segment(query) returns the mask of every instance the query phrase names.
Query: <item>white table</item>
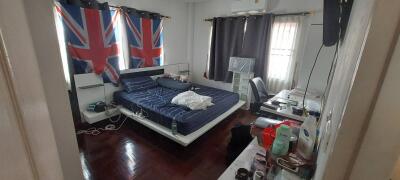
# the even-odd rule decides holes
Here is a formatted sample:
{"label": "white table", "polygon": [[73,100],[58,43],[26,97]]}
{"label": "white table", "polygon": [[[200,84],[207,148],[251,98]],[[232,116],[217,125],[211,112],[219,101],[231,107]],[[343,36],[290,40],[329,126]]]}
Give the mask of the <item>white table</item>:
{"label": "white table", "polygon": [[257,152],[264,154],[266,153],[263,147],[259,146],[257,142],[257,138],[254,138],[251,142],[235,160],[224,172],[218,179],[219,180],[235,180],[235,176],[236,172],[239,168],[246,168],[246,166],[250,166],[253,160],[253,159]]}
{"label": "white table", "polygon": [[[292,111],[292,107],[294,106],[283,106],[285,107],[273,105],[272,102],[279,99],[280,100],[289,100],[298,102],[297,107],[301,107],[304,105],[302,105],[304,93],[298,90],[294,89],[292,90],[283,90],[276,95],[272,98],[265,102],[266,105],[271,106],[277,108],[276,110],[263,106],[261,106],[260,110],[281,116],[285,117],[302,122],[305,121],[306,117],[293,114]],[[307,94],[305,101],[306,109],[309,110],[311,109],[320,111],[321,104],[321,100],[319,96],[309,95]]]}

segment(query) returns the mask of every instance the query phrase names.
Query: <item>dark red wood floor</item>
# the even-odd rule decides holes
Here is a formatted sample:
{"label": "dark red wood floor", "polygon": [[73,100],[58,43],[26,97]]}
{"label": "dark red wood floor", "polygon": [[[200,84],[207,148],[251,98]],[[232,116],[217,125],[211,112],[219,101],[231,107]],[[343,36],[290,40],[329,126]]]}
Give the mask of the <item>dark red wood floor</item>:
{"label": "dark red wood floor", "polygon": [[187,147],[183,147],[151,130],[133,121],[128,119],[119,131],[109,132],[105,132],[97,136],[85,135],[79,135],[78,140],[84,177],[89,180],[103,180],[145,179],[153,180],[164,179],[199,179],[204,180],[217,179],[229,165],[225,163],[226,147],[229,141],[231,127],[240,122],[244,124],[248,124],[256,118],[247,111],[239,110],[209,131]]}

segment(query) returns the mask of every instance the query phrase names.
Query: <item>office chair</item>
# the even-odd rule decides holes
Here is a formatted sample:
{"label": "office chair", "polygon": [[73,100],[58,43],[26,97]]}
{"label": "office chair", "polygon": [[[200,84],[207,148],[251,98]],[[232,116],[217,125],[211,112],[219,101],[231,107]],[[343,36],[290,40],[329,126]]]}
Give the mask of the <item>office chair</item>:
{"label": "office chair", "polygon": [[254,78],[249,80],[250,85],[254,96],[255,97],[255,101],[251,106],[251,111],[254,112],[258,112],[260,111],[260,107],[262,106],[264,102],[266,102],[271,98],[275,96],[273,95],[268,94],[266,87],[263,81],[260,77],[256,77]]}

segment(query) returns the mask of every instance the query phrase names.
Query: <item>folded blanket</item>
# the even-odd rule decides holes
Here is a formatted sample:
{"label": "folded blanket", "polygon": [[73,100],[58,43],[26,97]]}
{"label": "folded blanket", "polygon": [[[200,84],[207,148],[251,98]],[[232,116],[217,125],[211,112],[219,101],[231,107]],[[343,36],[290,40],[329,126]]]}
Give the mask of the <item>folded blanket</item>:
{"label": "folded blanket", "polygon": [[192,91],[186,91],[184,92],[183,92],[174,97],[171,101],[172,104],[175,104],[187,107],[191,109],[192,110],[204,110],[209,106],[215,105],[212,102],[212,98],[208,96],[203,96],[196,93]]}

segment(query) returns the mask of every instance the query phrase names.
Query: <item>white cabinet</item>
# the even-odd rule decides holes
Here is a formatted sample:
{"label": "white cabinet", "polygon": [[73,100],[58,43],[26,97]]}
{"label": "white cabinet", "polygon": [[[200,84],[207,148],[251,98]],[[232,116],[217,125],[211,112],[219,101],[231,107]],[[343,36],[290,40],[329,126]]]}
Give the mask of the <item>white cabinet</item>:
{"label": "white cabinet", "polygon": [[249,109],[250,105],[251,95],[251,89],[249,84],[249,80],[253,78],[255,74],[251,73],[242,73],[234,72],[233,75],[232,86],[233,92],[238,93],[240,98],[240,100],[244,101],[247,103],[242,107],[245,109]]}
{"label": "white cabinet", "polygon": [[101,101],[105,102],[109,105],[113,100],[113,93],[121,89],[121,87],[116,87],[110,83],[104,83],[102,77],[97,75],[93,73],[89,73],[85,74],[75,74],[74,77],[79,107],[81,114],[81,122],[87,122],[91,124],[108,118],[119,114],[119,111],[115,110],[109,110],[110,113],[102,112],[101,113],[89,112],[86,110],[89,104],[94,102]]}
{"label": "white cabinet", "polygon": [[242,107],[247,110],[250,108],[251,93],[249,85],[249,80],[253,78],[254,74],[253,71],[254,69],[255,59],[253,58],[231,57],[229,62],[229,66],[228,71],[233,72],[232,87],[232,91],[239,94],[241,100],[247,103]]}

